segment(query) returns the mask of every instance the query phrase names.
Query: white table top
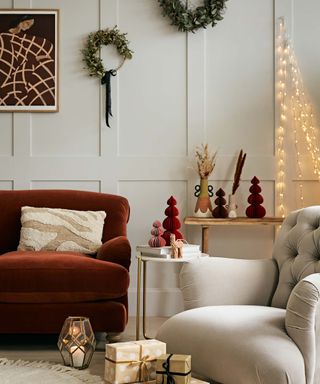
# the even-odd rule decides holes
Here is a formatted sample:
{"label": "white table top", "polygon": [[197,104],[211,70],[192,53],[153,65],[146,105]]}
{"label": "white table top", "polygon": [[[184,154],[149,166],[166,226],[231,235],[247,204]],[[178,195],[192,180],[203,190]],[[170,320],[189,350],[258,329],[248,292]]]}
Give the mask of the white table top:
{"label": "white table top", "polygon": [[202,253],[201,256],[197,257],[184,257],[175,259],[173,258],[163,258],[159,257],[145,256],[142,254],[140,254],[136,255],[136,258],[140,258],[143,261],[159,262],[174,263],[185,263],[192,262],[199,259],[203,257],[209,257],[209,255],[204,253]]}

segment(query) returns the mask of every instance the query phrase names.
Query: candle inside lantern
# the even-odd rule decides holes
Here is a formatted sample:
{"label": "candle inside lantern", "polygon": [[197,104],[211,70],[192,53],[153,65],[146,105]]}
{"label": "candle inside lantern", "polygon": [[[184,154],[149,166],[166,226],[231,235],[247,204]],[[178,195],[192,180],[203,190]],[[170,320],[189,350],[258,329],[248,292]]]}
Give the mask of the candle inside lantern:
{"label": "candle inside lantern", "polygon": [[83,365],[85,354],[85,353],[82,349],[77,346],[71,346],[70,349],[70,353],[72,358],[73,366],[73,367],[77,368],[81,368]]}
{"label": "candle inside lantern", "polygon": [[80,332],[80,328],[76,326],[72,326],[70,329],[71,332],[70,332],[72,336],[77,336]]}

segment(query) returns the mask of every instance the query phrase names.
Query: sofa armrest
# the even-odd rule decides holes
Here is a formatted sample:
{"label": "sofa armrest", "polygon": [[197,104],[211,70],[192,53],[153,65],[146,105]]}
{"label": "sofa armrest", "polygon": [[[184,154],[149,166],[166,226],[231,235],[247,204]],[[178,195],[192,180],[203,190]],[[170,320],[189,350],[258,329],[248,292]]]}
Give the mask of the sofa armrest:
{"label": "sofa armrest", "polygon": [[269,305],[278,280],[278,269],[276,263],[271,259],[250,260],[213,257],[208,257],[199,259],[189,263],[185,263],[180,272],[180,286],[183,296],[185,309],[189,309],[206,306],[215,305]]}
{"label": "sofa armrest", "polygon": [[287,304],[285,323],[286,330],[288,334],[296,344],[300,350],[304,358],[306,373],[306,383],[313,383],[315,377],[319,378],[320,363],[318,353],[320,345],[320,274],[316,273],[308,276],[299,281],[292,291]]}
{"label": "sofa armrest", "polygon": [[118,236],[107,241],[100,247],[97,253],[97,259],[111,262],[119,264],[123,266],[128,270],[130,266],[131,260],[131,247],[127,237],[123,236]]}

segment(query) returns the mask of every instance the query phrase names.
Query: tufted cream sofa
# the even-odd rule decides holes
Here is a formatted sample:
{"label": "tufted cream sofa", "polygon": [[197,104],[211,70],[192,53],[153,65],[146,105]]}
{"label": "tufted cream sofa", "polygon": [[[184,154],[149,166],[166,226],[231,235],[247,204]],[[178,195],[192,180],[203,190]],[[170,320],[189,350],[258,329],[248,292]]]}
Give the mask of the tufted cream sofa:
{"label": "tufted cream sofa", "polygon": [[312,206],[289,214],[282,225],[275,243],[272,259],[254,260],[246,260],[219,258],[213,257],[185,264],[181,271],[180,280],[186,311],[171,317],[158,331],[157,338],[167,343],[169,352],[191,354],[193,372],[216,383],[231,384],[316,384],[320,383],[320,256],[320,206]]}

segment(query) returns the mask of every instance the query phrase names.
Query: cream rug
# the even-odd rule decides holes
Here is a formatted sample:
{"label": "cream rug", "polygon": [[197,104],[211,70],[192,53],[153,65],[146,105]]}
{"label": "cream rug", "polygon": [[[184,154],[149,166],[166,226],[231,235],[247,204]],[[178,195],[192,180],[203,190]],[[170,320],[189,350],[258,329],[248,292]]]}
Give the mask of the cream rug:
{"label": "cream rug", "polygon": [[91,375],[85,371],[75,369],[58,364],[42,361],[30,362],[21,360],[15,361],[4,358],[0,358],[0,383],[4,384],[78,384],[84,383],[91,384],[103,384],[104,382],[100,377]]}

